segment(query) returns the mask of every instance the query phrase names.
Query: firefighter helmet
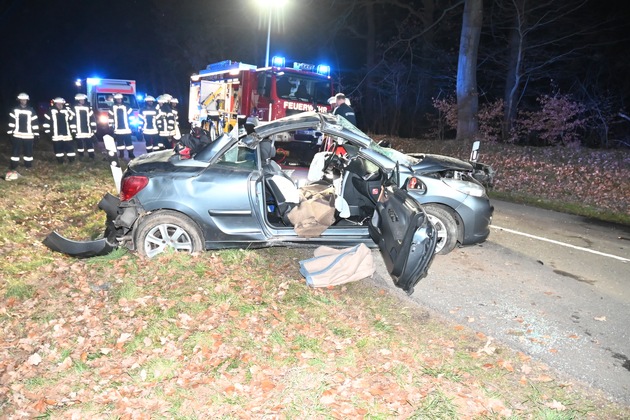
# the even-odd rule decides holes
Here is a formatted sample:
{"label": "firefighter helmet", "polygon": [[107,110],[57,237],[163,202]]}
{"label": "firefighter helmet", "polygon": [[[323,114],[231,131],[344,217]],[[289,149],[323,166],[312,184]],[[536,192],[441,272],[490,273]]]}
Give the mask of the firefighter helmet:
{"label": "firefighter helmet", "polygon": [[166,93],[162,95],[165,99],[166,102],[169,102],[173,99],[172,95]]}
{"label": "firefighter helmet", "polygon": [[177,98],[171,98],[170,101],[171,103],[178,104],[179,102]]}
{"label": "firefighter helmet", "polygon": [[29,100],[30,98],[28,94],[24,93],[19,93],[17,97],[18,100]]}
{"label": "firefighter helmet", "polygon": [[58,104],[64,104],[66,103],[65,99],[64,99],[60,97],[57,97],[53,99],[53,103]]}
{"label": "firefighter helmet", "polygon": [[168,102],[168,98],[163,94],[158,96],[157,101],[158,103],[163,104]]}
{"label": "firefighter helmet", "polygon": [[74,99],[78,101],[81,100],[86,100],[88,99],[87,95],[82,93],[79,93],[75,95]]}
{"label": "firefighter helmet", "polygon": [[114,99],[123,99],[123,95],[120,93],[115,93],[113,96]]}
{"label": "firefighter helmet", "polygon": [[149,95],[148,94],[145,98],[145,102],[154,102],[155,100],[155,98],[153,96]]}

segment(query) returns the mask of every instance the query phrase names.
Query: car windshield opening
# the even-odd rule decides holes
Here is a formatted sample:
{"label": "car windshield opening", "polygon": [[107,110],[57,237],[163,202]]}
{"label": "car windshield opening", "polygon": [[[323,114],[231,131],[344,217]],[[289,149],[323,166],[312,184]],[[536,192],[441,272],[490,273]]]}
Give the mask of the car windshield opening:
{"label": "car windshield opening", "polygon": [[370,141],[368,148],[393,161],[406,166],[411,166],[416,164],[420,161],[413,157],[409,156],[394,149],[381,146],[374,141],[366,134],[342,116],[337,115],[338,120],[344,129],[349,131]]}

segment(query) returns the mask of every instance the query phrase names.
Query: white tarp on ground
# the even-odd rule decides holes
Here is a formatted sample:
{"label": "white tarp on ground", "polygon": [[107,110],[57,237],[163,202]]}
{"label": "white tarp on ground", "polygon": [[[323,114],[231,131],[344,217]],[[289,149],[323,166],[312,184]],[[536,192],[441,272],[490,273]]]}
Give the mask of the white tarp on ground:
{"label": "white tarp on ground", "polygon": [[315,249],[313,258],[300,261],[300,272],[306,279],[307,284],[312,287],[324,287],[333,286],[363,279],[372,276],[375,271],[374,261],[370,250],[365,244],[360,244],[352,247],[341,249],[336,249],[324,246],[321,246]]}

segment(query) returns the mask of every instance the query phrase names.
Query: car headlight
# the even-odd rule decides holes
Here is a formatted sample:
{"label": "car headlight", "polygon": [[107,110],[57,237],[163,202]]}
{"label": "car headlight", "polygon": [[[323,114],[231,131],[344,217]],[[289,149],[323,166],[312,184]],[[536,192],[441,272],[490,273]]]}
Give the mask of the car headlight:
{"label": "car headlight", "polygon": [[476,182],[472,181],[465,180],[451,179],[443,179],[443,182],[452,188],[464,194],[470,195],[476,197],[486,197],[486,191],[484,187]]}

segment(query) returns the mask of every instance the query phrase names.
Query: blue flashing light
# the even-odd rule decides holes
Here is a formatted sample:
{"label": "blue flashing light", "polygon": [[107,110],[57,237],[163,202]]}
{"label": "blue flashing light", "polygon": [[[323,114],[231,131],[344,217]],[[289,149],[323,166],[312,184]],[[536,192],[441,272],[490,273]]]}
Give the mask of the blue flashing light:
{"label": "blue flashing light", "polygon": [[317,66],[316,71],[318,74],[326,76],[330,76],[330,73],[331,69],[329,65],[321,64]]}
{"label": "blue flashing light", "polygon": [[286,62],[285,57],[279,56],[273,56],[271,62],[272,66],[277,67],[284,67]]}
{"label": "blue flashing light", "polygon": [[136,98],[139,101],[143,101],[144,99],[144,95],[142,94],[138,94],[137,93]]}
{"label": "blue flashing light", "polygon": [[86,80],[88,85],[100,85],[101,81],[101,79],[99,78],[87,78],[87,80]]}
{"label": "blue flashing light", "polygon": [[129,121],[130,125],[133,126],[138,126],[140,123],[140,121],[138,117],[134,116],[130,116]]}

